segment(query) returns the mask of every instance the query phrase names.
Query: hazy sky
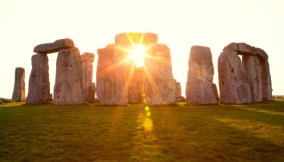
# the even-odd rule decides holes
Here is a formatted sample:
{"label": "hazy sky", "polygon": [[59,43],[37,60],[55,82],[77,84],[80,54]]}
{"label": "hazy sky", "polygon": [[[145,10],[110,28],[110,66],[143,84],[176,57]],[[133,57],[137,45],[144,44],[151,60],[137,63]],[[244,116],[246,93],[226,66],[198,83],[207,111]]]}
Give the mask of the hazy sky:
{"label": "hazy sky", "polygon": [[[11,98],[14,84],[14,72],[16,67],[24,67],[26,70],[26,95],[28,91],[28,84],[31,67],[31,56],[34,54],[33,49],[37,44],[51,42],[57,39],[66,38],[72,38],[81,53],[88,52],[96,53],[97,49],[104,47],[108,44],[114,42],[114,38],[117,33],[124,32],[153,32],[159,34],[159,42],[168,45],[171,50],[174,77],[182,83],[182,90],[184,94],[188,67],[188,61],[190,49],[192,45],[201,45],[210,47],[212,52],[215,71],[214,82],[218,84],[217,67],[217,59],[224,46],[228,45],[231,42],[244,42],[263,49],[268,53],[272,78],[273,95],[284,94],[284,54],[283,50],[284,46],[284,0],[195,0],[112,0],[11,0],[0,0],[0,97]],[[49,54],[49,59],[51,88],[53,89],[55,73],[55,63],[57,54]],[[94,63],[96,67],[97,55]],[[96,68],[94,70],[94,82],[95,76]]]}

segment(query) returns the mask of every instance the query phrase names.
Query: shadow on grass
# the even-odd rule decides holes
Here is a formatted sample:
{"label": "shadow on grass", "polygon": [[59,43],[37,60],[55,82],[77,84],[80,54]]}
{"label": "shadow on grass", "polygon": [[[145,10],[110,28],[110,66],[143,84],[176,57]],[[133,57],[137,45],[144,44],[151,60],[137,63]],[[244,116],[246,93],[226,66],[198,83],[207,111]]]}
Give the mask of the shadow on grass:
{"label": "shadow on grass", "polygon": [[[284,149],[283,145],[277,145],[271,142],[272,139],[269,141],[259,137],[248,129],[240,129],[232,124],[231,116],[226,113],[220,113],[218,112],[209,114],[195,111],[190,111],[196,108],[200,108],[207,112],[208,107],[193,107],[185,111],[181,112],[177,110],[175,111],[160,111],[158,117],[157,115],[153,117],[154,129],[153,134],[155,134],[160,151],[161,154],[166,155],[164,160],[169,161],[181,160],[198,161],[241,161],[245,160],[252,161],[279,161],[284,160]],[[245,128],[247,123],[244,121],[239,121]],[[158,124],[158,128],[154,126]],[[235,107],[229,107],[233,109]],[[223,108],[222,111],[226,111]],[[219,117],[215,117],[216,114]],[[278,139],[282,141],[282,138]]]}

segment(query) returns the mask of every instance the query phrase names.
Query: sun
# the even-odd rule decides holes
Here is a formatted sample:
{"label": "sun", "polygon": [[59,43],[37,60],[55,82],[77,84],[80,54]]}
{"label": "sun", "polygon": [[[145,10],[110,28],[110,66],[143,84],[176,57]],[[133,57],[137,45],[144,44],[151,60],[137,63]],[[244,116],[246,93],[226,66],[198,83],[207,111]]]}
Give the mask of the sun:
{"label": "sun", "polygon": [[145,48],[145,46],[141,44],[134,44],[130,50],[130,54],[133,59],[134,59],[136,66],[137,67],[143,67],[144,65]]}

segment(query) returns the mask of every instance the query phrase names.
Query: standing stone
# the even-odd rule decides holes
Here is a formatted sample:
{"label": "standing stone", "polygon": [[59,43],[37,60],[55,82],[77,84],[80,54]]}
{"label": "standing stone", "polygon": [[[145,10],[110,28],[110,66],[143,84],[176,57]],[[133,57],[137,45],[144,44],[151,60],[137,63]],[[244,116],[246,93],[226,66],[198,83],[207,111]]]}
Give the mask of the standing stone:
{"label": "standing stone", "polygon": [[21,102],[25,100],[25,69],[23,68],[17,67],[15,70],[15,76],[14,89],[12,99],[17,102]]}
{"label": "standing stone", "polygon": [[188,64],[189,69],[188,71],[186,97],[187,102],[191,104],[218,104],[218,100],[216,99],[216,95],[214,91],[214,84],[213,82],[214,70],[210,48],[201,46],[192,46],[191,48],[189,61]]}
{"label": "standing stone", "polygon": [[88,102],[93,102],[94,100],[94,92],[92,80],[93,76],[93,70],[94,54],[90,53],[85,53],[81,55],[82,73],[82,80],[83,86],[84,100]]}
{"label": "standing stone", "polygon": [[48,103],[50,91],[49,73],[48,58],[46,54],[36,54],[32,56],[32,69],[30,74],[29,83],[28,95],[26,99],[27,104],[43,104]]}
{"label": "standing stone", "polygon": [[92,83],[93,93],[93,101],[96,101],[96,84],[94,83]]}
{"label": "standing stone", "polygon": [[214,82],[212,86],[213,90],[213,91],[215,95],[216,100],[219,102],[220,101],[218,93],[218,91],[217,87],[215,83]]}
{"label": "standing stone", "polygon": [[82,71],[80,57],[80,53],[78,49],[76,48],[73,48],[69,49],[65,49],[60,51],[57,58],[56,69],[56,77],[54,89],[54,104],[57,105],[78,104],[82,104],[84,101],[82,86]]}
{"label": "standing stone", "polygon": [[272,99],[272,85],[271,80],[270,69],[268,60],[260,60],[261,73],[262,85],[262,101],[271,101]]}
{"label": "standing stone", "polygon": [[144,60],[145,83],[145,91],[147,103],[150,105],[164,105],[175,104],[176,102],[176,86],[175,81],[173,77],[172,71],[170,51],[168,47],[166,45],[160,44],[155,44],[150,47],[146,52],[149,57],[146,57]]}
{"label": "standing stone", "polygon": [[181,85],[179,81],[178,83],[175,79],[176,89],[176,102],[182,101],[181,90]]}
{"label": "standing stone", "polygon": [[263,89],[262,87],[261,70],[259,59],[257,56],[253,55],[244,55],[242,58],[243,63],[246,70],[248,82],[250,86],[250,89],[253,102],[261,102],[262,100],[262,95],[263,97],[262,90]]}
{"label": "standing stone", "polygon": [[120,45],[116,44],[110,44],[105,48],[97,50],[98,56],[98,60],[96,78],[96,88],[97,96],[101,104],[106,105],[126,105],[128,102],[128,89],[130,84],[131,78],[130,72],[134,70],[135,66],[133,61],[129,59],[129,55],[127,51],[122,49],[129,49],[129,46]]}
{"label": "standing stone", "polygon": [[144,84],[144,80],[145,76],[144,75],[144,71],[143,67],[139,67],[141,68],[136,68],[133,73],[132,77],[132,81],[131,81],[128,93],[128,102],[134,104],[143,103],[143,100],[145,95]]}
{"label": "standing stone", "polygon": [[220,95],[220,103],[231,104],[237,104],[252,103],[252,100],[250,88],[247,78],[247,75],[243,64],[237,52],[232,50],[225,50],[227,51],[223,51],[219,57],[218,62],[219,81]]}

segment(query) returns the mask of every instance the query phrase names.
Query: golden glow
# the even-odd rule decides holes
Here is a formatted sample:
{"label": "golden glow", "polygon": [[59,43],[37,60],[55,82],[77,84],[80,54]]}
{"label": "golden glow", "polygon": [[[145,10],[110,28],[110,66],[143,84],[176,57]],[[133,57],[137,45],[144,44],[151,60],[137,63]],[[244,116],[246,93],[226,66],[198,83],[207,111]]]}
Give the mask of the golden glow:
{"label": "golden glow", "polygon": [[132,49],[130,49],[130,53],[132,58],[134,59],[136,66],[137,67],[143,67],[144,65],[145,48],[145,46],[141,44],[134,44],[133,46],[132,44]]}

